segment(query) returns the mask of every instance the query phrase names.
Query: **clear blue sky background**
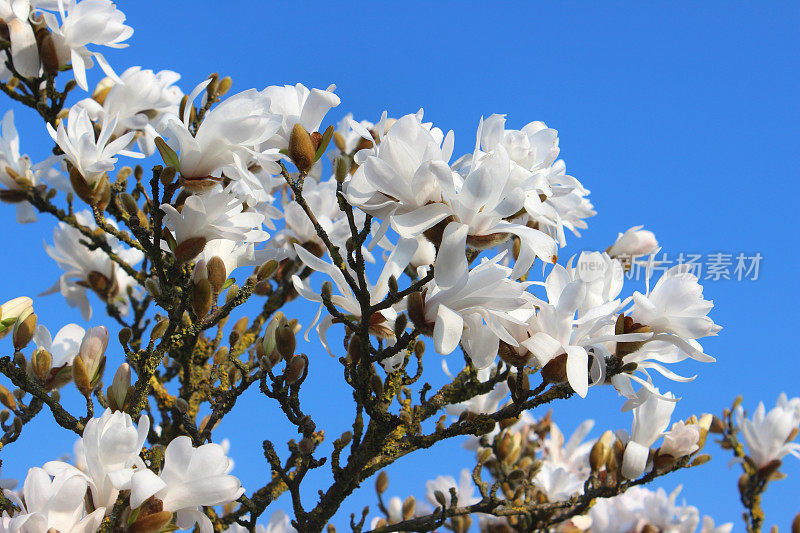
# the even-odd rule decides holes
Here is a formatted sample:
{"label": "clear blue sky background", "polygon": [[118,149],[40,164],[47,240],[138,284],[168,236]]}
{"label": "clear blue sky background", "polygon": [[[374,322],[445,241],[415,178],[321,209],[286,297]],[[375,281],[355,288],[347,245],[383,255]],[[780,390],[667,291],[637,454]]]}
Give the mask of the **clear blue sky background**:
{"label": "clear blue sky background", "polygon": [[[759,280],[705,282],[705,294],[717,304],[711,316],[724,327],[719,337],[702,342],[707,352],[719,358],[717,364],[682,363],[679,373],[700,375],[693,384],[659,383],[682,397],[675,416],[721,411],[739,393],[751,410],[760,399],[773,406],[779,391],[799,395],[797,333],[798,269],[797,205],[798,191],[798,29],[800,6],[797,2],[613,3],[537,3],[401,2],[360,3],[142,1],[119,3],[135,30],[130,48],[105,54],[118,71],[132,65],[180,71],[185,92],[212,71],[233,77],[235,90],[296,82],[320,88],[335,83],[343,104],[328,116],[336,121],[349,110],[359,119],[375,120],[384,109],[397,116],[425,107],[425,116],[444,129],[455,129],[457,154],[471,150],[479,116],[507,112],[510,128],[538,119],[559,130],[566,168],[589,188],[597,211],[582,239],[572,239],[567,253],[608,247],[618,232],[640,223],[655,231],[666,252],[763,254]],[[22,228],[13,223],[13,207],[0,210],[4,231],[0,301],[48,289],[60,273],[40,244],[51,239],[52,219]],[[282,452],[288,433],[278,410],[262,397],[251,396],[214,434],[230,438],[238,475],[251,491],[269,474],[261,454],[261,438],[273,438]],[[729,457],[710,442],[713,463],[660,481],[669,490],[682,483],[685,500],[721,521],[734,521],[741,531],[736,482],[739,472],[726,466]],[[312,371],[302,399],[331,441],[347,427],[352,411],[336,365],[320,348],[308,346]],[[440,474],[456,475],[471,459],[454,441],[391,467],[389,495],[424,495],[424,481]],[[27,467],[70,452],[73,440],[44,415],[28,429],[22,439],[2,452],[4,477],[22,478]],[[592,389],[587,399],[560,404],[555,418],[568,434],[585,417],[597,419],[599,428],[630,428],[630,415],[619,413],[620,400],[608,389]],[[800,508],[800,462],[788,457],[785,469],[789,479],[772,484],[764,500],[768,524],[778,523],[783,531]],[[23,150],[39,158],[49,152],[49,137],[28,111],[18,111]],[[56,295],[36,300],[39,318],[54,331],[67,322],[86,323]],[[347,516],[374,502],[370,481],[343,508],[335,523],[345,529]],[[311,318],[308,305],[295,308],[307,325]],[[440,357],[432,352],[428,370],[436,374]],[[121,354],[116,347],[109,351],[114,369]],[[315,499],[314,489],[306,491],[308,505]],[[327,472],[311,479],[327,480]]]}

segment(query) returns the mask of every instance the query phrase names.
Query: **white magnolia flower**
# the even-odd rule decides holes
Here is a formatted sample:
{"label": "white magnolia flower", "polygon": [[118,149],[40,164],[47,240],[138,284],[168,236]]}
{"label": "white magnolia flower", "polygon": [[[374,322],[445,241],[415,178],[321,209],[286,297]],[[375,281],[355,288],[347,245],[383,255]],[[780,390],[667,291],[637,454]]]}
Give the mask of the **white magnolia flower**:
{"label": "white magnolia flower", "polygon": [[651,231],[643,230],[643,226],[633,226],[624,233],[620,233],[615,242],[607,251],[610,256],[630,259],[636,257],[645,256],[649,255],[657,250],[659,246],[655,236]]}
{"label": "white magnolia flower", "polygon": [[208,443],[194,449],[190,437],[180,436],[171,441],[165,450],[164,465],[159,475],[147,469],[139,469],[124,483],[117,484],[118,489],[131,489],[130,504],[133,509],[140,507],[144,501],[153,496],[162,502],[163,510],[176,513],[175,525],[180,529],[191,529],[196,523],[202,533],[211,533],[214,529],[209,519],[199,508],[203,506],[221,505],[234,501],[244,493],[240,481],[229,473],[233,467],[233,462],[227,456],[223,447],[218,444]]}
{"label": "white magnolia flower", "polygon": [[134,132],[129,132],[111,141],[112,136],[117,126],[117,118],[104,115],[100,134],[96,136],[94,127],[85,108],[75,106],[70,109],[66,122],[61,120],[56,131],[48,122],[47,128],[50,135],[64,153],[67,160],[81,175],[89,186],[94,187],[104,174],[114,169],[118,154],[130,157],[143,157],[143,154],[132,152],[125,149],[130,143],[134,136]]}
{"label": "white magnolia flower", "polygon": [[116,77],[103,56],[98,52],[88,50],[87,45],[100,45],[115,48],[123,48],[129,46],[123,42],[133,34],[133,28],[124,25],[125,15],[117,9],[115,4],[109,0],[64,0],[58,2],[61,24],[55,15],[46,12],[42,13],[45,21],[52,34],[60,65],[71,64],[75,79],[82,89],[88,90],[85,70],[93,66],[92,56],[96,59],[108,76]]}
{"label": "white magnolia flower", "polygon": [[195,242],[200,239],[203,245],[208,241],[216,239],[227,239],[239,242],[261,242],[269,238],[269,234],[260,229],[265,216],[251,211],[242,211],[243,201],[232,195],[229,190],[217,186],[200,194],[193,194],[186,199],[180,212],[170,204],[162,204],[161,208],[165,215],[165,225],[173,234],[178,247],[174,252],[183,260],[189,260],[202,250],[202,246],[197,249],[192,248],[193,254],[186,255],[180,252],[182,244]]}
{"label": "white magnolia flower", "polygon": [[[451,172],[448,162],[452,155],[454,140],[452,131],[445,135],[431,124],[422,122],[422,110],[415,115],[407,115],[397,120],[372,148],[362,150],[356,154],[356,162],[360,165],[354,174],[343,186],[346,197],[351,204],[384,221],[383,228],[388,229],[389,217],[406,213],[422,208],[431,202],[441,202],[441,190],[437,182],[437,176],[449,176]],[[371,143],[375,140],[369,130],[351,120],[351,128]],[[382,130],[384,125],[380,124],[375,129]],[[375,238],[383,237],[380,232]]]}
{"label": "white magnolia flower", "polygon": [[[89,320],[93,312],[86,293],[87,288],[91,289],[105,302],[117,306],[122,314],[127,314],[129,306],[127,292],[129,287],[137,288],[135,280],[119,267],[100,249],[90,250],[82,243],[86,238],[75,228],[61,222],[53,229],[53,245],[45,245],[45,250],[57,263],[64,272],[58,281],[47,293],[60,291],[71,307],[79,307],[84,319]],[[145,257],[140,250],[126,247],[114,237],[106,236],[112,252],[133,267]],[[75,217],[80,224],[93,230],[96,226],[94,219],[88,211],[75,212]],[[116,227],[113,221],[109,219],[108,223]]]}
{"label": "white magnolia flower", "polygon": [[[617,297],[621,288],[620,265],[604,254],[594,253],[584,254],[578,258],[575,268],[569,262],[566,268],[556,264],[544,283],[548,301],[536,300],[537,313],[529,319],[526,334],[530,337],[519,342],[533,357],[534,361],[543,367],[557,358],[564,357],[564,369],[567,380],[575,392],[583,398],[587,394],[590,380],[594,383],[601,382],[604,355],[609,353],[604,344],[609,341],[630,341],[648,339],[652,334],[638,334],[616,335],[614,331],[615,313],[624,305]],[[589,354],[593,355],[592,368],[589,372]]]}
{"label": "white magnolia flower", "polygon": [[703,298],[703,288],[698,282],[698,278],[690,272],[690,265],[675,265],[665,272],[653,288],[644,294],[636,291],[633,295],[634,305],[629,314],[635,322],[648,326],[654,333],[653,340],[661,340],[673,343],[692,358],[701,362],[713,362],[714,358],[705,354],[689,341],[716,334],[722,329],[707,315],[713,307],[713,302]]}
{"label": "white magnolia flower", "polygon": [[[10,38],[12,63],[16,71],[24,77],[29,78],[38,76],[40,72],[40,58],[34,31],[29,21],[32,7],[49,9],[55,7],[53,0],[0,0],[0,18],[5,24]],[[5,71],[2,77],[4,82],[12,75],[3,64],[2,70]]]}
{"label": "white magnolia flower", "polygon": [[37,164],[32,164],[29,156],[20,154],[20,146],[18,133],[14,124],[14,115],[13,110],[8,110],[2,120],[0,135],[0,187],[0,200],[6,203],[12,203],[16,205],[17,213],[17,222],[22,223],[28,223],[37,221],[37,210],[25,200],[24,190],[30,187],[37,187],[42,186],[42,180],[48,181],[55,186],[63,188],[65,184],[59,172],[51,167],[56,158],[49,158]]}
{"label": "white magnolia flower", "polygon": [[582,494],[585,479],[563,467],[548,461],[545,461],[533,479],[533,484],[546,496],[548,501],[553,502],[565,501],[577,494]]}
{"label": "white magnolia flower", "polygon": [[195,272],[201,263],[206,264],[214,257],[219,257],[224,263],[228,278],[236,268],[248,266],[259,266],[270,259],[279,260],[286,258],[282,251],[269,248],[256,250],[254,243],[239,242],[228,239],[214,239],[207,242],[202,252],[197,256]]}
{"label": "white magnolia flower", "polygon": [[280,127],[268,143],[269,147],[288,148],[289,138],[294,125],[299,123],[310,133],[319,131],[322,121],[329,110],[339,105],[341,99],[334,94],[335,84],[324,90],[318,89],[309,89],[298,83],[297,85],[273,86],[266,87],[262,93],[269,99],[269,111],[281,118]]}
{"label": "white magnolia flower", "polygon": [[444,496],[445,506],[450,508],[451,502],[450,488],[455,489],[459,507],[468,506],[479,502],[480,498],[474,495],[475,487],[472,479],[472,475],[469,469],[462,469],[458,482],[451,476],[439,476],[432,480],[426,482],[426,499],[436,508],[441,507],[435,496],[435,491],[440,491]]}
{"label": "white magnolia flower", "polygon": [[61,461],[52,461],[45,464],[44,468],[52,475],[77,475],[85,479],[91,490],[94,507],[112,507],[117,498],[119,491],[115,486],[129,481],[134,472],[134,468],[147,469],[139,455],[145,443],[150,426],[150,418],[146,415],[140,416],[137,426],[127,413],[106,409],[101,417],[91,419],[86,425],[76,450],[75,462],[80,468]]}
{"label": "white magnolia flower", "polygon": [[613,498],[599,499],[587,515],[591,518],[591,532],[596,533],[618,533],[622,531],[641,531],[645,526],[649,525],[658,531],[673,533],[694,533],[700,521],[697,508],[685,505],[676,505],[677,496],[681,489],[680,485],[668,496],[662,487],[655,492],[643,487],[633,487]]}
{"label": "white magnolia flower", "polygon": [[9,490],[4,491],[5,496],[21,510],[10,516],[4,512],[2,518],[2,528],[10,533],[46,533],[54,530],[63,533],[93,533],[98,530],[106,509],[102,506],[86,516],[84,510],[84,498],[88,484],[82,477],[65,471],[58,474],[52,479],[44,469],[34,467],[29,470],[20,495]]}
{"label": "white magnolia flower", "polygon": [[680,458],[695,452],[699,449],[698,443],[701,435],[702,429],[698,424],[687,424],[682,421],[675,422],[669,432],[664,435],[663,443],[659,449],[659,455],[669,455],[675,458]]}
{"label": "white magnolia flower", "polygon": [[[639,393],[647,395],[647,399],[633,410],[633,420],[630,438],[623,453],[622,475],[629,479],[636,479],[646,471],[650,448],[668,427],[671,416],[676,404],[671,393],[666,393],[663,398],[656,394],[651,393],[643,388]],[[624,440],[626,436],[623,431],[619,436]]]}
{"label": "white magnolia flower", "polygon": [[[776,460],[780,460],[789,453],[800,459],[800,443],[791,442],[790,438],[794,430],[800,426],[800,411],[792,408],[792,404],[783,395],[777,405],[768,412],[766,412],[763,402],[760,402],[751,419],[747,419],[741,405],[737,407],[735,414],[747,447],[747,454],[758,467],[763,467]],[[793,398],[791,402],[797,402],[799,398]]]}
{"label": "white magnolia flower", "polygon": [[116,117],[116,126],[112,133],[114,137],[119,137],[128,132],[132,132],[140,150],[147,156],[152,155],[156,149],[154,140],[158,135],[154,126],[162,116],[168,113],[177,114],[179,103],[183,94],[175,84],[181,76],[177,73],[166,69],[157,73],[137,66],[126,69],[116,81],[111,78],[104,78],[98,85],[93,97],[79,101],[75,106],[85,108],[93,121],[100,122],[106,117]]}
{"label": "white magnolia flower", "polygon": [[505,115],[494,114],[484,120],[478,139],[480,151],[463,157],[453,165],[456,169],[468,168],[475,158],[501,148],[507,153],[511,162],[510,177],[507,186],[520,188],[524,194],[524,210],[528,221],[539,229],[548,233],[562,246],[566,244],[563,231],[565,227],[579,236],[578,230],[587,227],[583,219],[595,215],[587,196],[589,192],[575,178],[566,175],[563,161],[556,161],[559,152],[557,131],[538,121],[529,123],[520,130],[505,129]]}
{"label": "white magnolia flower", "polygon": [[77,355],[86,332],[82,327],[76,324],[69,324],[63,327],[52,337],[48,329],[44,325],[38,324],[33,339],[38,349],[46,350],[51,356],[51,365],[50,376],[52,384],[46,382],[46,386],[60,387],[71,379],[71,375],[67,376],[58,376],[60,370],[64,370],[71,365]]}
{"label": "white magnolia flower", "polygon": [[566,442],[563,434],[560,429],[555,423],[551,421],[549,434],[544,446],[544,456],[548,462],[556,466],[560,466],[571,472],[576,474],[585,481],[589,474],[589,455],[595,441],[583,441],[594,426],[594,420],[588,419],[581,423]]}
{"label": "white magnolia flower", "polygon": [[[280,127],[280,118],[270,112],[270,100],[266,93],[251,89],[227,98],[206,113],[194,136],[190,131],[192,105],[187,105],[182,117],[172,114],[165,115],[158,127],[168,136],[167,144],[178,154],[180,171],[184,186],[194,189],[206,188],[215,181],[219,181],[222,168],[235,165],[237,156],[246,161],[255,158],[271,172],[277,173],[279,169],[274,163],[280,156],[276,150],[255,151],[256,146],[273,136]],[[205,88],[211,80],[209,79],[197,86],[187,98],[191,103]]]}
{"label": "white magnolia flower", "polygon": [[521,283],[510,279],[512,270],[499,264],[503,254],[469,269],[464,252],[467,238],[467,227],[454,224],[446,226],[434,266],[434,278],[423,293],[422,309],[417,311],[418,315],[410,308],[411,317],[417,327],[428,329],[427,333],[433,337],[435,350],[442,355],[450,354],[461,342],[477,369],[488,367],[495,360],[500,340],[515,347],[517,342],[504,324],[510,323],[523,324],[533,311],[533,298],[525,290],[530,283]]}
{"label": "white magnolia flower", "polygon": [[[342,272],[332,264],[314,255],[296,243],[294,247],[299,258],[307,267],[327,275],[332,279],[333,285],[340,294],[332,294],[331,303],[342,310],[345,314],[359,318],[362,313],[361,306]],[[377,304],[385,298],[389,291],[389,280],[393,275],[396,279],[403,271],[416,250],[417,242],[411,239],[401,239],[386,261],[375,285],[368,283],[371,305]],[[390,307],[373,314],[370,332],[384,339],[390,344],[394,342],[394,323],[397,313],[394,308]],[[302,297],[314,302],[320,302],[320,309],[311,326],[315,325],[323,306],[321,294],[313,289],[295,274],[292,278],[295,288]],[[327,341],[326,332],[333,323],[333,317],[327,314],[317,326],[316,330],[324,347],[331,354]],[[387,371],[392,370],[402,359],[386,361]]]}

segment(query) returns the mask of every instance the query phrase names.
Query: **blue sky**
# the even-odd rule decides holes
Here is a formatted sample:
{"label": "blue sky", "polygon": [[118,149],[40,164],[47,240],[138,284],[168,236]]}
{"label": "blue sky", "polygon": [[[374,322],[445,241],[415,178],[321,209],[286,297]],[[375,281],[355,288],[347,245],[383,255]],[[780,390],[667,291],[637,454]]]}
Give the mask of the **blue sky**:
{"label": "blue sky", "polygon": [[[798,326],[797,154],[800,124],[797,30],[800,4],[787,2],[613,3],[409,2],[352,3],[159,1],[119,2],[135,31],[130,48],[105,54],[118,71],[133,65],[181,72],[181,88],[187,92],[211,71],[232,76],[235,90],[296,82],[323,88],[334,82],[343,104],[328,116],[333,122],[349,111],[360,119],[376,120],[384,109],[396,117],[424,107],[426,119],[455,132],[457,155],[471,150],[479,118],[494,113],[506,113],[512,129],[538,119],[559,130],[561,153],[569,171],[588,187],[597,212],[581,239],[572,238],[564,257],[586,249],[605,249],[619,232],[639,223],[654,231],[671,259],[679,253],[763,255],[757,281],[705,281],[705,295],[716,303],[711,317],[725,329],[702,345],[719,360],[714,364],[682,363],[679,373],[700,375],[693,384],[661,383],[682,397],[674,415],[721,411],[739,393],[751,411],[760,399],[773,406],[779,392],[799,395],[796,343],[790,341]],[[20,227],[13,222],[13,207],[0,209],[5,234],[0,301],[48,289],[60,273],[40,244],[51,239],[52,220],[44,217],[35,225]],[[214,434],[230,438],[238,475],[251,490],[269,474],[260,452],[262,437],[284,442],[289,435],[277,409],[256,396],[249,397]],[[721,521],[734,521],[741,530],[736,482],[739,472],[726,466],[729,457],[710,442],[713,463],[660,481],[669,490],[682,483],[685,500]],[[312,372],[303,400],[331,441],[346,428],[351,408],[336,365],[316,344],[301,347],[310,354]],[[455,442],[403,460],[390,470],[389,495],[424,494],[424,481],[442,473],[455,476],[471,457]],[[24,477],[25,468],[70,452],[73,440],[43,414],[17,443],[2,451],[4,477]],[[612,390],[591,390],[588,398],[558,404],[554,418],[568,434],[584,417],[597,419],[596,437],[606,428],[629,428],[630,416],[619,412],[620,401]],[[772,484],[764,500],[768,523],[788,528],[800,491],[800,462],[789,457],[784,469],[790,478]],[[23,151],[40,158],[49,152],[49,138],[28,110],[17,111]],[[69,322],[86,323],[56,295],[36,300],[40,320],[55,330]],[[349,514],[374,503],[370,481],[343,508],[335,524],[344,527]],[[311,307],[300,305],[293,312],[306,323],[311,321]],[[431,352],[428,370],[435,374],[439,356]],[[101,76],[97,68],[90,72],[90,84]],[[327,474],[315,474],[310,479],[324,481]],[[111,350],[114,368],[120,351]],[[315,489],[305,493],[310,505]]]}

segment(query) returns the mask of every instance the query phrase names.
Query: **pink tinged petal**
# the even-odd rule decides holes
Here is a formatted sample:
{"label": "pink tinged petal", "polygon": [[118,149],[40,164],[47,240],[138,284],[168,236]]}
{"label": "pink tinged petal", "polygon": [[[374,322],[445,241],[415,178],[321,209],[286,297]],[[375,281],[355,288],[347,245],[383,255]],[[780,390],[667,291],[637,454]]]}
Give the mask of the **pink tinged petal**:
{"label": "pink tinged petal", "polygon": [[458,314],[444,305],[440,304],[437,310],[437,316],[434,327],[433,337],[436,351],[442,355],[446,355],[452,352],[459,344],[463,330],[463,318]]}
{"label": "pink tinged petal", "polygon": [[138,471],[133,474],[130,480],[130,487],[131,491],[130,500],[130,505],[133,510],[140,507],[143,502],[163,489],[168,485],[164,482],[160,477],[150,470],[144,469]]}
{"label": "pink tinged petal", "polygon": [[581,398],[585,397],[588,390],[588,353],[584,348],[576,346],[566,346],[565,350],[567,354],[566,373],[570,385]]}
{"label": "pink tinged petal", "polygon": [[623,457],[622,474],[626,479],[636,479],[644,473],[646,468],[650,449],[636,442],[632,441],[626,445]]}

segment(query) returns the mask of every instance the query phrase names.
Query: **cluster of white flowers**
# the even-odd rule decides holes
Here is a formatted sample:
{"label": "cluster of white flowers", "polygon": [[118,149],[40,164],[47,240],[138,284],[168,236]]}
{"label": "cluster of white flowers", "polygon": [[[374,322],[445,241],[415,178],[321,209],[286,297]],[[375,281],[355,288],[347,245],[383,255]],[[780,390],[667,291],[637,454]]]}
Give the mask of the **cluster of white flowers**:
{"label": "cluster of white flowers", "polygon": [[[586,516],[573,519],[573,523],[583,525],[593,533],[614,533],[622,531],[645,531],[644,527],[649,525],[651,530],[675,533],[694,533],[701,524],[697,507],[676,504],[681,487],[676,488],[669,495],[660,487],[656,492],[643,487],[633,487],[621,495],[607,499],[600,499]],[[704,515],[699,533],[730,533],[734,527],[732,523],[715,526],[713,518]]]}
{"label": "cluster of white flowers", "polygon": [[759,469],[764,467],[790,454],[800,459],[800,443],[793,442],[800,426],[800,397],[790,398],[783,392],[779,397],[775,407],[766,413],[763,401],[759,404],[751,419],[746,418],[744,409],[741,405],[737,406],[735,413],[737,424],[741,430],[747,449],[747,455]]}
{"label": "cluster of white flowers", "polygon": [[[210,443],[194,447],[189,437],[181,436],[172,440],[164,451],[163,465],[158,474],[150,470],[141,455],[150,427],[150,419],[144,414],[135,424],[128,414],[108,409],[99,417],[87,421],[82,437],[76,444],[75,465],[60,461],[47,462],[42,468],[35,467],[30,469],[20,492],[5,489],[4,494],[20,509],[12,514],[5,512],[0,519],[0,531],[42,533],[52,530],[77,533],[97,531],[104,516],[111,512],[121,490],[130,491],[131,522],[149,519],[148,528],[157,522],[164,526],[173,520],[178,529],[191,529],[196,523],[204,533],[213,531],[212,523],[199,507],[221,505],[235,500],[245,492],[238,479],[230,474],[233,464],[222,445]],[[273,531],[291,531],[285,528]]]}
{"label": "cluster of white flowers", "polygon": [[[482,383],[508,368],[537,370],[544,380],[586,398],[592,385],[610,384],[626,399],[622,409],[634,412],[632,430],[584,442],[594,422],[583,422],[568,441],[552,422],[537,459],[542,462],[531,482],[547,501],[561,502],[581,493],[592,472],[588,458],[593,447],[617,445],[621,452],[620,474],[630,481],[666,462],[692,455],[702,448],[712,420],[710,414],[669,424],[677,397],[656,387],[652,373],[674,381],[690,381],[667,367],[687,360],[713,362],[698,341],[720,332],[698,279],[685,265],[669,269],[650,287],[658,241],[644,226],[631,227],[604,251],[585,252],[557,264],[568,231],[577,236],[595,213],[586,189],[560,159],[558,132],[539,121],[507,130],[505,114],[480,118],[473,151],[454,159],[455,135],[423,120],[423,110],[394,119],[384,113],[376,124],[346,116],[335,129],[322,127],[326,114],[340,103],[334,87],[309,89],[301,84],[250,89],[227,96],[231,81],[212,76],[185,95],[177,85],[179,73],[131,67],[118,76],[95,47],[122,48],[133,32],[111,0],[0,0],[0,29],[8,30],[10,69],[0,66],[0,79],[20,78],[40,86],[61,70],[71,70],[78,86],[88,92],[86,72],[96,60],[107,75],[90,94],[46,125],[59,154],[34,165],[21,151],[12,111],[5,113],[0,134],[0,200],[15,204],[20,223],[37,220],[28,189],[66,191],[70,206],[45,249],[64,272],[49,292],[58,292],[88,320],[93,314],[87,289],[124,316],[139,295],[146,273],[131,270],[145,260],[144,249],[103,214],[111,198],[111,177],[121,158],[139,159],[159,153],[167,169],[161,177],[168,194],[153,199],[139,185],[134,203],[145,197],[143,209],[165,226],[152,245],[192,270],[194,283],[229,278],[236,269],[289,259],[330,279],[332,290],[315,290],[310,279],[291,269],[293,287],[300,296],[321,306],[312,324],[327,351],[331,325],[370,315],[369,332],[385,347],[395,346],[400,337],[431,336],[435,351],[445,357],[460,348]],[[73,466],[57,460],[30,470],[20,493],[5,490],[19,510],[2,515],[0,531],[95,531],[122,491],[129,491],[131,522],[142,519],[209,532],[212,524],[199,507],[229,503],[244,493],[222,445],[194,445],[188,436],[175,437],[164,450],[163,466],[156,473],[142,452],[151,424],[145,415],[135,424],[126,413],[110,410],[86,423]],[[66,326],[54,335],[33,320],[30,298],[9,301],[0,308],[0,336],[36,328],[28,371],[53,391],[78,375],[93,387],[102,375],[109,332],[103,327]],[[640,530],[644,523],[665,531],[694,531],[700,522],[696,508],[675,505],[677,495],[637,488],[598,504],[587,516],[574,519],[575,528],[596,531]],[[800,445],[793,442],[800,419],[800,399],[783,396],[768,414],[761,403],[750,420],[739,407],[735,414],[753,464],[762,469],[789,454],[800,457]],[[433,506],[448,505],[454,488],[462,506],[477,502],[469,470],[458,480],[442,476],[428,483],[427,498]],[[492,390],[446,409],[450,415],[497,413],[510,394],[508,383],[500,379]],[[637,257],[648,263],[646,290],[623,293],[624,272]],[[514,433],[518,442],[533,420],[525,411],[516,423],[489,432],[483,439]],[[123,364],[115,377],[117,406],[124,404],[131,368]],[[276,513],[262,532],[294,531],[286,514]],[[363,261],[378,262],[377,247],[383,255],[375,284],[361,271]],[[397,372],[407,355],[401,352],[380,361],[387,373]],[[132,216],[121,191],[116,190],[118,220]],[[419,284],[420,291],[397,292],[402,274]],[[401,521],[402,501],[390,500],[390,520]],[[323,155],[333,139],[333,171],[326,171]],[[93,208],[72,213],[75,195]],[[731,530],[704,519],[703,532]],[[354,278],[367,285],[368,301],[356,290]],[[114,186],[124,186],[130,170],[120,171]],[[542,280],[532,279],[537,259],[541,264]],[[342,313],[320,316],[326,305]],[[482,441],[471,437],[467,445],[476,450]]]}

